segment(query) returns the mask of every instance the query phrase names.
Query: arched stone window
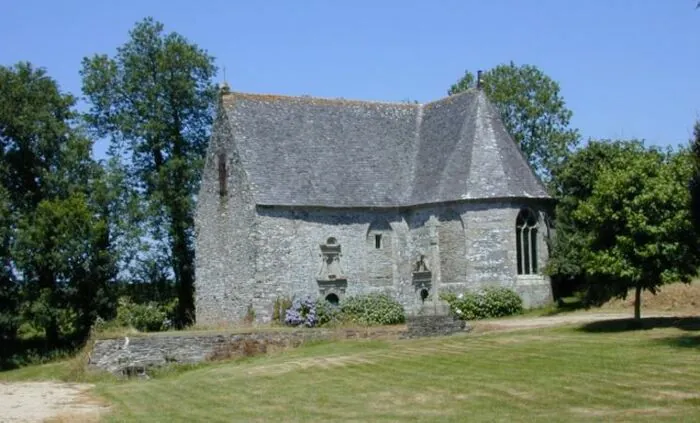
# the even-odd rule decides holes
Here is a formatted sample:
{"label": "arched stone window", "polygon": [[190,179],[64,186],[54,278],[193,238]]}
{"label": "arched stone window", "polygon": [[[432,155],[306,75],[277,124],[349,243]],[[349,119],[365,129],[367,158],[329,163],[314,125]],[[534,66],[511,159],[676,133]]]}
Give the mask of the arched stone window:
{"label": "arched stone window", "polygon": [[518,215],[516,221],[516,241],[517,263],[517,272],[519,275],[538,274],[537,260],[538,254],[537,248],[538,228],[538,219],[536,213],[529,209],[522,209]]}

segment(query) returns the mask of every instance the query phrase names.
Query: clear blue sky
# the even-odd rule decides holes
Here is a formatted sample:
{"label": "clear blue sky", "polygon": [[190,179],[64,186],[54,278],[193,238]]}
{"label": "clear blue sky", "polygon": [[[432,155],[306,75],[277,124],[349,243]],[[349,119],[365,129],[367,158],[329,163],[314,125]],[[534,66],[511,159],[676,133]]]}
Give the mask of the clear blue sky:
{"label": "clear blue sky", "polygon": [[[0,64],[9,65],[24,59],[46,68],[66,91],[80,94],[80,59],[96,53],[113,54],[135,22],[149,15],[166,24],[166,30],[179,32],[214,55],[219,67],[225,66],[232,90],[393,101],[409,99],[424,102],[439,98],[466,70],[486,69],[511,60],[519,64],[534,64],[559,82],[569,108],[574,112],[573,125],[580,129],[585,138],[644,138],[648,144],[675,145],[688,142],[693,122],[700,117],[700,10],[695,9],[696,0],[512,0],[445,1],[379,0],[196,1],[0,0],[3,23],[0,27]],[[104,145],[97,145],[98,156],[104,151]]]}

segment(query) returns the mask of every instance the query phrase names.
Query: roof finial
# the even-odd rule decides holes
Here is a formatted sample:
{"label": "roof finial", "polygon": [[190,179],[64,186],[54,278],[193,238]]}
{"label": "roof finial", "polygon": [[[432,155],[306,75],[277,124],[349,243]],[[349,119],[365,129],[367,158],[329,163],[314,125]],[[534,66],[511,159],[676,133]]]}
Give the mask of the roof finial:
{"label": "roof finial", "polygon": [[482,87],[482,70],[478,70],[477,73],[476,87],[477,89],[481,89]]}
{"label": "roof finial", "polygon": [[230,92],[230,88],[226,78],[226,67],[224,66],[222,70],[223,70],[223,82],[219,84],[219,88],[220,94],[227,94]]}

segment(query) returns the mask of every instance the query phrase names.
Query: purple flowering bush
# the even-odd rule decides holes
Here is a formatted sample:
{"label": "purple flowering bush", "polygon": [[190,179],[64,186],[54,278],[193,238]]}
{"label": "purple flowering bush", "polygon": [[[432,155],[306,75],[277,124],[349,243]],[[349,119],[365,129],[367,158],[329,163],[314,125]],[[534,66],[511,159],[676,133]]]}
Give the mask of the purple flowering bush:
{"label": "purple flowering bush", "polygon": [[286,310],[284,321],[286,325],[295,326],[315,327],[317,325],[318,321],[316,310],[316,302],[309,297],[301,299],[297,298],[292,303],[291,307]]}

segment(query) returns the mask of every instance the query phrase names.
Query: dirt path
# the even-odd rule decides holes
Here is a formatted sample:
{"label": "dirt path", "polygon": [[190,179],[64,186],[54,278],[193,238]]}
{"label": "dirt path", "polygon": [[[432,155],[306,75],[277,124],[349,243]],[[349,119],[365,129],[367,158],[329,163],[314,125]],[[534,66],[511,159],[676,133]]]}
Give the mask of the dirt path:
{"label": "dirt path", "polygon": [[14,382],[12,383],[0,383],[0,423],[31,422],[42,422],[46,420],[56,422],[93,422],[98,420],[100,414],[107,408],[90,397],[87,393],[93,386],[88,384],[75,384],[51,382]]}
{"label": "dirt path", "polygon": [[[513,330],[559,326],[573,324],[582,324],[600,321],[623,319],[629,319],[633,317],[630,312],[576,312],[576,313],[537,317],[517,317],[473,322],[476,332],[485,332],[495,330]],[[661,312],[643,313],[643,318],[663,317],[683,315],[683,313]]]}
{"label": "dirt path", "polygon": [[499,329],[521,329],[547,327],[571,324],[580,324],[604,320],[623,319],[633,317],[628,313],[582,313],[580,314],[565,314],[541,317],[519,317],[482,321],[484,322],[476,322],[476,326],[483,324],[490,328]]}

